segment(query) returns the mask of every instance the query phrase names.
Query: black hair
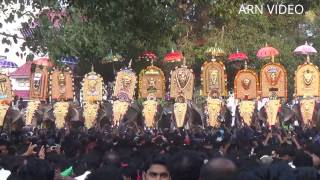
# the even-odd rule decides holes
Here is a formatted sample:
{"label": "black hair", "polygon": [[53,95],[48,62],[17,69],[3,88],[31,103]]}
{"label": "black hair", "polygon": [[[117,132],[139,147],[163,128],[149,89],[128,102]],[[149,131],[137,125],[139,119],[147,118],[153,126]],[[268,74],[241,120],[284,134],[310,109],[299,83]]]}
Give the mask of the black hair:
{"label": "black hair", "polygon": [[156,164],[158,165],[162,165],[165,166],[169,171],[168,162],[168,157],[164,155],[151,155],[145,162],[143,166],[143,171],[145,171],[146,172],[151,166]]}
{"label": "black hair", "polygon": [[219,159],[214,159],[205,164],[201,170],[200,175],[200,180],[213,180],[211,179],[218,180],[234,180],[236,176],[236,168],[235,164],[231,161],[227,159],[223,158],[217,158]]}
{"label": "black hair", "polygon": [[170,170],[172,179],[187,180],[198,180],[201,168],[203,164],[204,160],[197,152],[193,151],[183,151],[177,153],[173,155],[171,160],[170,161]]}
{"label": "black hair", "polygon": [[299,150],[301,151],[297,151],[296,155],[295,153],[295,159],[294,157],[293,164],[297,167],[311,167],[313,166],[313,162],[312,157],[304,152],[305,151]]}
{"label": "black hair", "polygon": [[26,158],[25,164],[20,170],[18,174],[20,175],[18,176],[25,180],[53,180],[54,178],[54,170],[52,166],[51,167],[47,160],[42,160],[35,158],[28,158],[27,160]]}
{"label": "black hair", "polygon": [[120,169],[113,166],[108,166],[106,167],[104,166],[94,171],[90,174],[87,176],[86,180],[104,180],[108,179],[117,180],[123,180]]}

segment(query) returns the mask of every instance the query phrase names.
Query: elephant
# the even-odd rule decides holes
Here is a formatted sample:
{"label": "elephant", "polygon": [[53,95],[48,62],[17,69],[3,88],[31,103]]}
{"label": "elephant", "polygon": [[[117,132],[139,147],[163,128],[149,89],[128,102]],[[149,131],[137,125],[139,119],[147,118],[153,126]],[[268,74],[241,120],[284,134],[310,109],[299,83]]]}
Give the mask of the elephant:
{"label": "elephant", "polygon": [[256,105],[252,115],[251,120],[251,124],[245,124],[243,119],[240,114],[239,104],[236,108],[235,114],[235,118],[234,127],[238,129],[244,127],[242,126],[247,126],[254,127],[256,129],[262,129],[260,128],[264,125],[262,124],[267,121],[266,114],[264,114],[263,118],[260,119],[259,116],[259,112],[257,108],[257,106]]}
{"label": "elephant", "polygon": [[[143,128],[143,120],[142,116],[141,109],[136,103],[131,103],[126,113],[122,119],[120,121],[119,127],[119,131],[129,131],[140,132]],[[103,129],[110,127],[113,125],[113,112],[112,103],[108,101],[104,101],[101,105],[101,107],[98,113],[97,122],[99,127]]]}
{"label": "elephant", "polygon": [[[279,126],[281,126],[284,124],[293,123],[296,117],[294,110],[291,109],[291,107],[283,103],[280,108],[277,115],[278,123]],[[264,106],[257,112],[257,116],[256,117],[258,122],[261,127],[267,127],[268,125],[267,118],[267,114]]]}
{"label": "elephant", "polygon": [[[187,112],[185,116],[183,124],[183,128],[188,128],[192,129],[197,128],[204,128],[204,116],[200,109],[192,102],[190,100],[187,104]],[[168,105],[170,106],[164,107],[160,118],[158,122],[158,125],[160,129],[164,129],[168,128],[172,129],[173,127],[178,128],[176,122],[173,109],[173,104]]]}
{"label": "elephant", "polygon": [[[225,103],[222,104],[224,105],[222,105],[219,113],[218,120],[220,125],[227,128],[231,128],[232,124],[232,115],[231,111],[230,111]],[[207,121],[202,122],[204,123],[204,127],[209,127],[209,125]],[[207,114],[206,116],[208,116]]]}
{"label": "elephant", "polygon": [[24,110],[23,109],[21,110],[13,106],[10,106],[6,113],[4,120],[4,124],[1,131],[9,131],[7,132],[15,131],[21,129],[24,125],[25,118],[24,114]]}
{"label": "elephant", "polygon": [[[300,124],[298,125],[302,125],[302,127],[305,127],[309,125],[305,124],[304,125],[303,116],[302,118],[300,103],[297,103],[292,106],[292,110],[294,115],[294,120],[295,120]],[[318,103],[316,103],[313,111],[312,120],[310,125],[313,126],[317,126],[315,127],[320,128],[320,104]]]}

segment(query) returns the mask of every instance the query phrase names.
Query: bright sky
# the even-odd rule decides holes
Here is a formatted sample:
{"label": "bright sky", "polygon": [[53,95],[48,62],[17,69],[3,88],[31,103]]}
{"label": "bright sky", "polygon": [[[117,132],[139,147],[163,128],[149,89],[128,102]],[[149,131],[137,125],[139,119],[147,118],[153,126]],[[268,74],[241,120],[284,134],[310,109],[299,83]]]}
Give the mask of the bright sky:
{"label": "bright sky", "polygon": [[[6,8],[10,9],[4,13],[1,9],[0,16],[0,21],[2,24],[2,28],[0,28],[0,33],[15,34],[19,35],[17,36],[19,37],[23,37],[19,30],[21,26],[21,22],[24,22],[28,20],[28,15],[22,16],[19,20],[17,16],[15,17],[15,21],[11,23],[5,23],[4,20],[9,16],[10,12],[14,9],[18,10],[19,8],[19,4],[15,4],[13,5],[9,5],[4,8]],[[23,39],[18,39],[18,43],[16,44],[14,43],[12,37],[8,39],[12,40],[12,44],[10,46],[5,44],[5,45],[0,42],[0,52],[0,56],[6,56],[8,60],[15,62],[19,66],[23,65],[25,62],[26,55],[22,58],[17,56],[16,53],[17,52],[21,53],[20,47],[24,41]],[[29,11],[33,12],[31,6],[26,6],[25,11]],[[25,50],[27,56],[30,52],[31,53],[29,49]],[[5,48],[9,48],[9,52],[5,53]],[[0,41],[1,41],[4,36],[0,34]]]}

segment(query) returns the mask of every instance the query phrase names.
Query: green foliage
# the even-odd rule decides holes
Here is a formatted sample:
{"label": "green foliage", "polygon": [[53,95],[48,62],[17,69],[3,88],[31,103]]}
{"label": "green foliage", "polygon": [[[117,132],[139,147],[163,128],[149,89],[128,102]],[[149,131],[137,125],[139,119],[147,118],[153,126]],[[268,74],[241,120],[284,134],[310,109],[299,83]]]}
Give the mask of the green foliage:
{"label": "green foliage", "polygon": [[[289,95],[293,95],[293,78],[295,69],[303,62],[303,58],[293,56],[292,52],[296,46],[303,44],[305,40],[311,41],[316,49],[320,49],[320,33],[319,29],[320,21],[320,2],[310,0],[301,0],[294,2],[288,0],[280,1],[284,3],[304,4],[306,13],[302,15],[248,14],[238,14],[241,3],[260,4],[267,2],[263,0],[195,0],[191,1],[181,0],[127,0],[123,1],[115,0],[65,0],[60,2],[49,0],[35,0],[30,2],[33,7],[41,9],[48,6],[50,11],[61,12],[66,10],[67,14],[59,19],[60,26],[56,27],[46,14],[49,10],[44,10],[36,18],[40,23],[40,27],[35,33],[33,38],[27,38],[25,45],[37,53],[48,53],[51,58],[56,60],[63,56],[76,55],[80,60],[78,73],[83,74],[90,70],[90,64],[94,64],[97,71],[108,78],[114,75],[113,70],[125,65],[132,58],[134,62],[133,67],[137,73],[149,63],[137,61],[138,56],[144,51],[154,51],[159,57],[160,61],[172,48],[182,51],[187,60],[187,64],[193,68],[195,75],[199,76],[202,64],[206,59],[204,51],[215,44],[224,49],[227,54],[234,53],[237,49],[248,54],[250,67],[258,71],[268,61],[256,59],[256,52],[267,43],[278,49],[281,55],[275,60],[284,65],[288,72],[289,86]],[[111,49],[115,54],[119,54],[126,59],[126,62],[116,62],[104,65],[102,61],[109,54]],[[233,79],[240,66],[225,63],[227,67],[229,89],[233,88]],[[166,64],[161,62],[154,62],[163,69],[168,79],[170,70],[180,63]],[[20,4],[20,10],[14,12],[8,16],[7,21],[12,21],[15,13],[21,16],[24,9],[24,4]],[[9,44],[16,41],[16,36],[2,38],[2,43]],[[6,6],[1,6],[1,10],[6,10]],[[4,1],[6,5],[14,2]],[[315,64],[320,65],[314,57]],[[267,1],[272,4],[278,1]],[[195,85],[201,85],[198,80]]]}

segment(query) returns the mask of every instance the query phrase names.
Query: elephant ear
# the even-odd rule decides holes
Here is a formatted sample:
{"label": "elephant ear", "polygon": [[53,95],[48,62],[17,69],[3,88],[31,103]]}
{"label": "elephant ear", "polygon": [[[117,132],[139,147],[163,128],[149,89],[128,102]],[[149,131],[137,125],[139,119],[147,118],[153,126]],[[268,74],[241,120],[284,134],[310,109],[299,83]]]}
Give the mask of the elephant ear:
{"label": "elephant ear", "polygon": [[286,122],[293,118],[294,114],[294,111],[288,108],[284,108],[282,112],[281,113],[283,116],[283,121]]}

